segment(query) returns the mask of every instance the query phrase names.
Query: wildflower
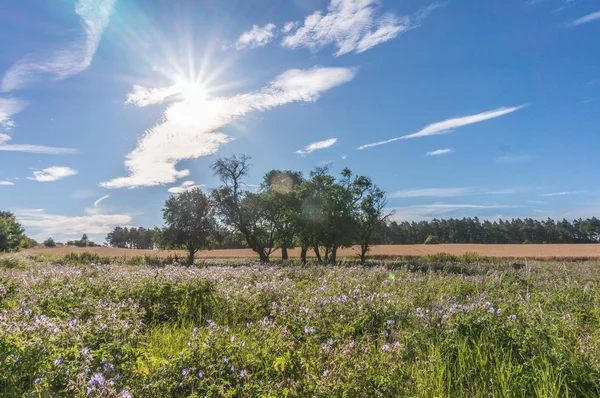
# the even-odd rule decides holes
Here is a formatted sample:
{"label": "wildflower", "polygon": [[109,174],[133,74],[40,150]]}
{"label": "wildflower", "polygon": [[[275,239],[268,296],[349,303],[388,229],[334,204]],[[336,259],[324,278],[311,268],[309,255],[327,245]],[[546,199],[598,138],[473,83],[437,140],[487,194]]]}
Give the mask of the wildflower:
{"label": "wildflower", "polygon": [[123,389],[121,392],[119,397],[122,398],[132,398],[132,394],[126,389]]}
{"label": "wildflower", "polygon": [[55,358],[54,365],[58,366],[62,365],[64,361],[63,358],[57,358],[56,360]]}
{"label": "wildflower", "polygon": [[40,380],[42,379],[38,378],[34,380],[34,384],[38,384],[42,381]]}
{"label": "wildflower", "polygon": [[235,372],[235,368],[233,364],[230,369],[232,373]]}
{"label": "wildflower", "polygon": [[329,377],[327,376],[331,373],[330,372],[327,368],[323,373],[323,377]]}
{"label": "wildflower", "polygon": [[322,350],[327,350],[328,347],[327,344],[323,343],[321,343],[321,346]]}
{"label": "wildflower", "polygon": [[182,375],[182,376],[186,377],[188,376],[190,371],[189,368],[184,368],[181,373]]}
{"label": "wildflower", "polygon": [[498,316],[502,316],[502,312],[501,309],[497,309],[496,313]]}
{"label": "wildflower", "polygon": [[189,339],[187,343],[188,347],[192,347],[192,341],[190,340]]}
{"label": "wildflower", "polygon": [[387,344],[383,344],[382,349],[384,351],[388,351],[390,347],[389,344],[385,343]]}
{"label": "wildflower", "polygon": [[229,358],[226,356],[223,357],[223,361],[226,365],[229,361]]}
{"label": "wildflower", "polygon": [[268,317],[265,316],[263,319],[263,323],[266,327],[267,326],[269,325],[269,321]]}
{"label": "wildflower", "polygon": [[230,340],[232,343],[235,342],[236,338],[236,336],[231,336]]}
{"label": "wildflower", "polygon": [[517,317],[515,314],[513,314],[509,316],[509,320],[514,321],[518,318]]}
{"label": "wildflower", "polygon": [[387,320],[386,322],[388,326],[390,326],[396,323],[395,322],[394,320]]}
{"label": "wildflower", "polygon": [[204,376],[204,372],[201,370],[199,370],[198,373],[198,378],[202,379]]}
{"label": "wildflower", "polygon": [[247,377],[248,373],[246,369],[242,369],[240,372],[240,377],[244,378]]}
{"label": "wildflower", "polygon": [[98,387],[105,383],[105,378],[103,374],[101,372],[97,372],[92,376],[88,382],[88,385]]}
{"label": "wildflower", "polygon": [[310,335],[314,333],[314,328],[312,327],[307,327],[304,329],[305,333],[305,334]]}

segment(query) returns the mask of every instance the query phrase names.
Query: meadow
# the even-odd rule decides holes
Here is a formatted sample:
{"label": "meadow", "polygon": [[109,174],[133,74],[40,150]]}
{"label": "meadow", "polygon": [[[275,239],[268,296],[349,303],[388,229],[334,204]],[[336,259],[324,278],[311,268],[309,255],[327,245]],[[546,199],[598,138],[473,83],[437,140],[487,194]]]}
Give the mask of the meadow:
{"label": "meadow", "polygon": [[566,262],[530,261],[521,263],[471,254],[459,256],[439,255],[401,260],[373,260],[364,267],[346,259],[337,266],[303,265],[293,262],[265,265],[235,259],[217,260],[190,267],[151,258],[108,259],[90,253],[68,255],[0,256],[0,396],[13,397],[85,396],[90,397],[557,397],[600,396],[599,262],[595,261]]}

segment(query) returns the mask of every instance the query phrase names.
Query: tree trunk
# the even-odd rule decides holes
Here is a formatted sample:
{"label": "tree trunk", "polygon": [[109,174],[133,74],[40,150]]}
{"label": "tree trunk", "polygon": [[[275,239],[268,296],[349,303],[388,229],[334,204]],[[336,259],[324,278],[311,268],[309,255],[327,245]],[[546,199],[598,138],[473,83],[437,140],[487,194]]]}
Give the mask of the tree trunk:
{"label": "tree trunk", "polygon": [[364,265],[366,261],[367,251],[368,253],[369,248],[368,244],[361,244],[361,248],[360,259],[361,264]]}
{"label": "tree trunk", "polygon": [[302,264],[306,264],[306,258],[308,247],[302,246],[301,249],[301,255],[300,253],[301,262]]}
{"label": "tree trunk", "polygon": [[193,266],[194,264],[194,259],[196,251],[196,249],[190,248],[188,250],[189,254],[188,255],[188,264],[189,266]]}
{"label": "tree trunk", "polygon": [[337,256],[337,251],[338,247],[337,246],[333,246],[331,249],[330,259],[330,264],[334,265],[336,264]]}
{"label": "tree trunk", "polygon": [[317,260],[320,263],[322,263],[322,259],[319,251],[319,247],[318,246],[314,246],[313,250],[314,250]]}
{"label": "tree trunk", "polygon": [[270,262],[269,256],[265,250],[261,248],[260,248],[256,250],[253,250],[258,253],[261,261],[262,263],[266,264]]}
{"label": "tree trunk", "polygon": [[281,250],[282,256],[282,260],[287,260],[288,258],[288,253],[287,246],[283,245],[282,244]]}
{"label": "tree trunk", "polygon": [[330,255],[330,247],[328,246],[326,246],[324,255],[323,260],[324,258],[325,263],[329,263]]}

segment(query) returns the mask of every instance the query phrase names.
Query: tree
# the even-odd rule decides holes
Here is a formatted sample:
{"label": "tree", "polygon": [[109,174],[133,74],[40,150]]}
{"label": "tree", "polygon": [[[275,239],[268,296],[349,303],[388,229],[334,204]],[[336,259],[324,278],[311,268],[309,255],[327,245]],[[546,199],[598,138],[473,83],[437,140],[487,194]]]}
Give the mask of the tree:
{"label": "tree", "polygon": [[247,176],[250,166],[249,162],[250,158],[245,155],[232,155],[231,157],[218,159],[211,167],[215,174],[224,185],[212,191],[212,198],[217,207],[218,215],[226,226],[240,234],[251,249],[259,255],[261,262],[268,263],[274,246],[275,234],[278,227],[277,223],[281,220],[280,215],[264,195],[247,192],[242,190],[243,179]]}
{"label": "tree", "polygon": [[56,244],[54,240],[50,237],[51,238],[46,239],[43,243],[45,247],[50,248],[56,247]]}
{"label": "tree", "polygon": [[10,252],[19,250],[26,244],[26,237],[24,233],[24,229],[22,227],[16,220],[15,216],[9,212],[0,211],[0,252]]}
{"label": "tree", "polygon": [[394,212],[386,212],[385,208],[387,204],[385,194],[382,190],[372,183],[371,179],[365,179],[359,183],[367,188],[366,194],[360,202],[357,213],[356,220],[357,224],[356,229],[356,240],[360,247],[360,253],[359,253],[361,264],[366,263],[366,257],[373,239],[373,235],[382,224],[387,222]]}
{"label": "tree", "polygon": [[[281,249],[282,260],[288,259],[288,249],[295,247],[295,237],[297,233],[296,227],[297,216],[300,210],[300,203],[298,199],[298,188],[303,180],[301,172],[287,171],[272,170],[265,175],[261,187],[267,201],[272,209],[273,216],[278,219],[275,241],[277,246]],[[303,258],[305,261],[305,251]]]}
{"label": "tree", "polygon": [[208,198],[199,188],[196,188],[170,197],[165,203],[163,210],[163,216],[166,226],[160,233],[160,241],[164,246],[176,248],[185,248],[188,252],[188,262],[191,266],[194,262],[194,256],[199,250],[211,248],[216,238],[217,230],[217,225],[214,213],[214,208]]}

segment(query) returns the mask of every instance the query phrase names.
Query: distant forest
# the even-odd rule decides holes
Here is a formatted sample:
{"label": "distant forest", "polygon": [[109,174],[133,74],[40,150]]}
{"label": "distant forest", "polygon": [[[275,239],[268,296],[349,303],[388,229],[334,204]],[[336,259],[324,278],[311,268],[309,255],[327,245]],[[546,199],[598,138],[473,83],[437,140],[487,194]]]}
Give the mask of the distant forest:
{"label": "distant forest", "polygon": [[549,218],[543,221],[529,218],[523,219],[501,220],[492,222],[487,220],[481,221],[476,217],[474,218],[452,219],[435,219],[430,221],[412,222],[394,222],[382,224],[374,241],[375,244],[423,244],[429,236],[436,236],[438,243],[489,244],[513,244],[530,243],[534,244],[553,243],[600,243],[600,220],[595,217],[584,220],[580,219],[570,222],[565,219],[561,221],[555,221]]}
{"label": "distant forest", "polygon": [[[572,222],[565,219],[559,222],[549,219],[542,221],[529,218],[523,219],[501,220],[492,222],[487,220],[481,221],[475,217],[459,219],[435,219],[431,221],[411,222],[396,222],[382,223],[373,238],[373,244],[422,244],[431,236],[435,237],[438,243],[487,244],[520,244],[524,243],[539,244],[562,243],[600,243],[600,219],[595,217],[583,220],[579,219]],[[107,237],[107,242],[111,247],[145,249],[150,249],[154,248],[153,237],[155,231],[151,229],[139,228],[116,227]],[[222,249],[245,248],[248,247],[235,238],[233,234],[225,234],[217,246]]]}

